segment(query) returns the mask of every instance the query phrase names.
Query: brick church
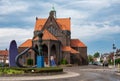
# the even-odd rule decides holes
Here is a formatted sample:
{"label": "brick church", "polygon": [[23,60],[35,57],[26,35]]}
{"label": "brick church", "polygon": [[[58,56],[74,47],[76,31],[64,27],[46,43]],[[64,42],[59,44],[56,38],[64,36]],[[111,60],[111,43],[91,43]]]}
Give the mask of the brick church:
{"label": "brick church", "polygon": [[[43,39],[42,46],[42,47],[44,59],[45,66],[46,65],[50,66],[50,60],[51,56],[54,57],[56,64],[59,65],[64,58],[67,62],[69,64],[85,65],[88,64],[87,53],[87,46],[82,42],[78,39],[71,39],[71,18],[57,18],[56,15],[56,11],[54,9],[50,11],[49,16],[48,18],[37,18],[36,16],[36,21],[34,29],[34,35],[32,39],[29,39],[27,40],[19,46],[18,51],[19,53],[26,49],[26,48],[33,47],[37,49],[38,49],[39,43],[38,39],[38,34],[41,30],[43,33],[43,34],[42,41]],[[36,56],[32,50],[30,50],[27,54],[21,57],[23,60],[24,58],[23,64],[26,64],[26,59],[30,58],[33,59],[33,63],[35,66],[36,62]]]}

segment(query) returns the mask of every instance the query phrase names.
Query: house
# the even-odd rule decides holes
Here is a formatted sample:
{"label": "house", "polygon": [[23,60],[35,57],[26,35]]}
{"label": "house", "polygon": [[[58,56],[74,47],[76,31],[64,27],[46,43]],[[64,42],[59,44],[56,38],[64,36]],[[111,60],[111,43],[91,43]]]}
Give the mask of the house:
{"label": "house", "polygon": [[116,55],[116,59],[119,59],[120,57],[120,49],[117,49],[116,52],[115,57]]}
{"label": "house", "polygon": [[[55,62],[58,66],[61,63],[62,59],[66,59],[67,63],[69,64],[73,64],[84,65],[88,64],[87,51],[87,47],[83,42],[78,39],[72,39],[71,36],[71,18],[57,18],[56,16],[56,12],[55,10],[51,10],[48,18],[37,18],[36,16],[36,21],[34,29],[34,35],[32,39],[29,39],[24,42],[19,46],[18,51],[19,53],[26,49],[26,48],[33,47],[37,49],[38,51],[39,45],[39,40],[38,33],[41,32],[43,33],[42,42],[42,47],[43,53],[42,53],[44,57],[44,61],[45,65],[51,66],[50,65],[50,58],[54,56]],[[35,52],[33,52],[32,50],[27,53],[27,54],[20,58],[25,58],[23,59],[29,58],[33,59],[34,65],[36,64],[36,57]],[[26,61],[23,62],[26,63]]]}
{"label": "house", "polygon": [[0,50],[0,63],[4,63],[4,64],[9,62],[8,59],[8,50],[6,49],[4,50]]}

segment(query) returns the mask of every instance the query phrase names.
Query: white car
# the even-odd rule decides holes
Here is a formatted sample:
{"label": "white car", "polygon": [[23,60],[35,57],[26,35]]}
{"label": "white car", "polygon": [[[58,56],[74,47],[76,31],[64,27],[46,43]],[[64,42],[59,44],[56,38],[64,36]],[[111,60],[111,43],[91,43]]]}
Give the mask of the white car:
{"label": "white car", "polygon": [[101,63],[97,61],[92,63],[94,64],[92,65],[98,65],[102,66],[102,63]]}

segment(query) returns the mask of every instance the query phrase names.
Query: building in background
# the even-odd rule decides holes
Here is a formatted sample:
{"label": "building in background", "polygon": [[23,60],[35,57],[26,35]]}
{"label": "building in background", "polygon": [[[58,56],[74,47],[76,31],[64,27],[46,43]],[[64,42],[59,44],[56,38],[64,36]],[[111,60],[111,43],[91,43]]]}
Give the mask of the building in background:
{"label": "building in background", "polygon": [[8,64],[9,63],[8,58],[8,50],[6,49],[4,50],[0,50],[0,63]]}
{"label": "building in background", "polygon": [[[64,58],[66,60],[68,64],[75,64],[82,65],[86,65],[88,64],[87,51],[87,46],[82,42],[78,39],[72,39],[71,36],[71,18],[57,18],[56,15],[56,11],[54,9],[50,11],[49,16],[48,18],[37,18],[36,16],[36,21],[34,31],[34,35],[32,39],[29,39],[27,40],[19,46],[18,51],[19,53],[26,49],[26,48],[33,47],[37,49],[39,48],[39,41],[38,34],[39,32],[43,32],[43,34],[42,41],[43,39],[42,46],[43,44],[42,48],[43,52],[44,60],[45,65],[50,65],[50,58],[53,57],[54,57],[56,64],[59,65]],[[23,59],[29,58],[33,59],[35,65],[36,63],[36,56],[32,50],[27,53],[27,54],[20,58],[25,58]],[[23,62],[26,63],[26,61]]]}

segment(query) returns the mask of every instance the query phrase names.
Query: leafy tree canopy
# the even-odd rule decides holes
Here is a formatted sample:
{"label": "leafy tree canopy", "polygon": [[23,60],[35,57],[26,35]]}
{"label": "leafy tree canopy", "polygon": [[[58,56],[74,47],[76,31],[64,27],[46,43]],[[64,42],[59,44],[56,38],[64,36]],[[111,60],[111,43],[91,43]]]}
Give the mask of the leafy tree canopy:
{"label": "leafy tree canopy", "polygon": [[97,51],[94,55],[95,59],[96,58],[100,57],[100,53],[98,52]]}
{"label": "leafy tree canopy", "polygon": [[93,56],[92,55],[88,55],[88,58],[89,62],[93,62]]}

